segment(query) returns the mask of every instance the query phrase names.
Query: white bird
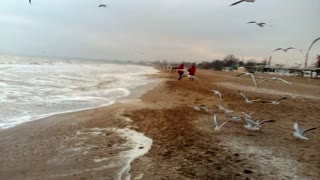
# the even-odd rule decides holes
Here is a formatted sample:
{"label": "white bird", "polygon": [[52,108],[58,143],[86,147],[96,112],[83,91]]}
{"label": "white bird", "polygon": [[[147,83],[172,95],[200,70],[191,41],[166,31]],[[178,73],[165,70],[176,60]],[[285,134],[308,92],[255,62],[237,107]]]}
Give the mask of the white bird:
{"label": "white bird", "polygon": [[244,112],[240,112],[245,116],[246,119],[252,119],[252,115],[256,112],[253,112],[248,114]]}
{"label": "white bird", "polygon": [[103,4],[101,4],[97,7],[103,7],[105,8],[109,5]]}
{"label": "white bird", "polygon": [[294,136],[300,139],[308,140],[307,136],[306,138],[305,135],[308,131],[310,131],[316,129],[317,129],[317,127],[311,128],[304,130],[301,129],[299,124],[300,123],[296,122],[294,124],[294,129],[295,131],[293,133]]}
{"label": "white bird", "polygon": [[243,92],[239,90],[239,94],[244,98],[246,103],[251,104],[254,102],[259,101],[261,101],[261,99],[251,100],[248,99]]}
{"label": "white bird", "polygon": [[219,91],[215,90],[208,90],[212,92],[219,97],[219,99],[222,106],[223,104],[223,102],[222,95]]}
{"label": "white bird", "polygon": [[220,125],[217,118],[216,114],[214,114],[214,119],[215,127],[215,131],[220,131],[223,126],[231,120],[226,121]]}
{"label": "white bird", "polygon": [[284,97],[280,98],[276,100],[273,101],[269,100],[263,100],[260,102],[264,103],[268,103],[276,105],[280,104],[280,101],[287,99],[287,97]]}
{"label": "white bird", "polygon": [[229,116],[229,119],[234,122],[238,122],[243,120],[242,116]]}
{"label": "white bird", "polygon": [[252,79],[256,88],[258,85],[254,76],[252,73],[250,73],[244,72],[246,73],[241,73],[236,76],[237,77],[241,76],[242,75],[246,75],[251,76]]}
{"label": "white bird", "polygon": [[274,122],[274,120],[264,120],[260,122],[259,120],[253,121],[255,120],[250,119],[246,119],[247,124],[244,127],[247,129],[255,131],[259,131],[262,127],[263,124],[266,123],[270,122]]}
{"label": "white bird", "polygon": [[243,2],[255,2],[255,0],[242,0],[238,1],[230,5],[231,6],[233,6]]}
{"label": "white bird", "polygon": [[291,85],[293,84],[289,82],[282,79],[283,78],[274,77],[270,77],[272,78],[267,78],[257,83],[257,85],[258,85],[264,82],[271,80],[276,81],[274,80],[278,80],[289,85]]}
{"label": "white bird", "polygon": [[227,113],[231,113],[234,111],[226,108],[222,105],[216,105],[219,109],[224,111],[224,113],[229,114]]}

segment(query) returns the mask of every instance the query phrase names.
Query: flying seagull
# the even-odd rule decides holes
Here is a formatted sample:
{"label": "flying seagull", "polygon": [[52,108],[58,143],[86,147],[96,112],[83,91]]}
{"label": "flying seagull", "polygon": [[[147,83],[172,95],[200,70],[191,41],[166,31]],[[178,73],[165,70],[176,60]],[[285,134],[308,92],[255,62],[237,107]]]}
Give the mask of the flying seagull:
{"label": "flying seagull", "polygon": [[105,8],[109,5],[103,4],[101,4],[97,7],[103,7]]}
{"label": "flying seagull", "polygon": [[236,122],[242,121],[243,117],[242,119],[242,116],[228,116],[231,121]]}
{"label": "flying seagull", "polygon": [[229,114],[227,113],[231,113],[234,111],[226,108],[222,105],[216,105],[219,109],[224,111],[224,113]]}
{"label": "flying seagull", "polygon": [[[268,25],[266,23],[262,22],[251,21],[247,23],[252,24],[253,23],[261,27],[265,27],[263,26]],[[270,26],[271,26],[271,25],[270,24]]]}
{"label": "flying seagull", "polygon": [[259,99],[253,100],[249,100],[242,91],[238,90],[240,91],[238,91],[240,95],[244,98],[246,103],[251,104],[254,102],[258,101],[262,101]]}
{"label": "flying seagull", "polygon": [[268,100],[263,100],[260,102],[264,103],[268,103],[277,105],[281,103],[279,102],[285,99],[287,99],[287,97],[283,97],[281,98],[280,98],[276,100],[272,101]]}
{"label": "flying seagull", "polygon": [[274,122],[274,120],[264,120],[260,122],[259,120],[255,121],[251,119],[246,119],[247,124],[244,126],[245,128],[251,130],[258,131],[263,127],[261,126],[265,123]]}
{"label": "flying seagull", "polygon": [[220,101],[221,105],[223,105],[223,101],[222,96],[220,92],[216,90],[208,90],[214,93],[215,95],[219,96]]}
{"label": "flying seagull", "polygon": [[256,88],[258,85],[254,76],[252,73],[248,73],[246,72],[244,73],[239,74],[235,77],[238,77],[242,75],[247,75],[251,76],[252,79]]}
{"label": "flying seagull", "polygon": [[270,77],[272,78],[267,78],[257,83],[257,85],[258,85],[269,80],[275,80],[273,81],[278,80],[289,85],[291,85],[293,84],[289,82],[282,79],[283,78],[274,77]]}
{"label": "flying seagull", "polygon": [[302,49],[298,49],[293,47],[290,47],[286,48],[278,48],[274,50],[273,51],[273,52],[281,50],[285,52],[289,51],[287,50],[295,49],[300,50],[301,54],[302,53]]}
{"label": "flying seagull", "polygon": [[214,115],[214,119],[215,127],[215,131],[220,131],[223,126],[230,121],[230,120],[223,122],[225,123],[219,124],[219,123],[217,119],[217,117],[215,113]]}
{"label": "flying seagull", "polygon": [[242,0],[238,1],[230,5],[231,6],[233,6],[243,2],[255,2],[255,0]]}
{"label": "flying seagull", "polygon": [[294,124],[294,129],[295,131],[293,133],[294,136],[300,139],[308,140],[307,136],[306,138],[305,135],[308,131],[310,131],[316,129],[317,129],[317,127],[311,128],[304,130],[301,129],[299,124],[300,123],[296,122]]}

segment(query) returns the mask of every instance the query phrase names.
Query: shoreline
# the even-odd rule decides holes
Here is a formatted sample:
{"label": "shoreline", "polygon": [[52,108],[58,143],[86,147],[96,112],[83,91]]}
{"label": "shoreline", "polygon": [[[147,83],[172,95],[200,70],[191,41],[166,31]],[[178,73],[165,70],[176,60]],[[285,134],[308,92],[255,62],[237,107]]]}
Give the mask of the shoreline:
{"label": "shoreline", "polygon": [[[151,148],[149,152],[131,163],[131,170],[127,177],[131,175],[132,179],[246,179],[266,179],[273,177],[288,179],[300,178],[317,179],[320,166],[319,141],[315,138],[320,135],[318,130],[310,132],[310,141],[300,141],[291,136],[292,130],[291,123],[298,118],[304,118],[302,122],[305,127],[319,126],[319,120],[315,119],[320,116],[317,106],[319,99],[290,98],[277,106],[261,104],[252,105],[243,103],[242,97],[237,94],[237,87],[248,86],[252,84],[249,78],[235,78],[236,73],[205,71],[199,70],[199,81],[190,81],[186,79],[175,81],[176,73],[162,71],[156,76],[165,79],[140,97],[141,101],[125,101],[116,103],[110,106],[73,113],[52,116],[40,121],[29,122],[0,132],[0,173],[4,179],[67,179],[88,179],[92,178],[101,179],[122,179],[114,172],[119,172],[121,153],[130,149],[130,145],[120,146],[127,143],[129,137],[121,137],[116,134],[117,129],[129,128],[136,131],[153,140]],[[214,109],[221,121],[227,120],[227,116],[214,107],[220,102],[208,89],[215,89],[220,91],[224,96],[225,105],[237,112],[253,112],[260,108],[265,110],[256,113],[257,118],[266,119],[277,117],[276,124],[267,125],[261,133],[246,131],[241,123],[228,123],[222,132],[215,132],[211,112],[197,111],[193,107],[202,104]],[[288,90],[286,85],[277,84],[276,89],[285,93],[306,93],[310,97],[319,95],[320,82],[315,80],[303,82],[299,79],[288,77],[288,80],[303,84],[297,86],[293,86]],[[299,162],[299,166],[291,173],[280,173],[291,169],[283,168],[283,164],[279,164],[280,159],[286,159],[290,162]],[[276,98],[280,95],[264,94],[258,91],[245,92],[251,98]],[[271,162],[273,171],[265,171],[263,166],[256,166],[256,159],[262,162]],[[245,148],[235,144],[239,142],[249,147],[256,147],[256,151],[248,151],[234,147]],[[235,87],[225,87],[219,83],[227,81],[234,83]],[[266,84],[264,88],[269,89],[273,88],[273,84]],[[137,146],[136,150],[145,150],[146,146]],[[302,88],[314,87],[313,90],[302,91]],[[269,154],[265,155],[259,149],[266,149]],[[270,161],[275,153],[278,159]],[[308,109],[309,114],[299,115]],[[228,138],[235,139],[228,144]]]}

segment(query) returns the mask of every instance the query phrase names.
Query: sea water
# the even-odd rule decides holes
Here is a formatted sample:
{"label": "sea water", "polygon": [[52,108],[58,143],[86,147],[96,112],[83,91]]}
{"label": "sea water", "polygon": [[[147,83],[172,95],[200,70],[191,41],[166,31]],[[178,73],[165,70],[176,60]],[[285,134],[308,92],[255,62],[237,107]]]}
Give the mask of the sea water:
{"label": "sea water", "polygon": [[0,57],[0,129],[13,127],[24,122],[38,119],[56,114],[93,108],[112,104],[118,99],[129,95],[133,89],[152,82],[153,80],[144,75],[158,72],[153,67],[146,66],[119,64],[113,64],[101,61],[73,60],[67,60],[32,58],[8,57]]}

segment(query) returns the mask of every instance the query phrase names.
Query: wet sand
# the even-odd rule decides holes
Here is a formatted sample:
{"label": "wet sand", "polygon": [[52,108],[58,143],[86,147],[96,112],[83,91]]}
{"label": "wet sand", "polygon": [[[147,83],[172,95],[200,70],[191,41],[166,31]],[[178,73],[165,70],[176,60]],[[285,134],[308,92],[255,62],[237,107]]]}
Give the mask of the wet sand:
{"label": "wet sand", "polygon": [[[218,72],[202,70],[198,72],[199,81],[191,81],[187,79],[178,82],[175,78],[178,74],[164,71],[154,76],[165,79],[159,85],[141,96],[141,101],[134,101],[117,103],[112,106],[84,111],[53,116],[42,120],[26,123],[10,129],[0,131],[0,174],[3,179],[123,179],[130,174],[132,179],[318,179],[320,175],[320,129],[315,130],[308,133],[309,140],[300,140],[292,136],[293,122],[300,121],[302,128],[320,126],[320,79],[280,76],[293,84],[289,85],[276,81],[265,82],[258,88],[254,87],[250,78],[245,76],[235,77],[238,73],[234,72]],[[241,115],[241,112],[255,112],[253,119],[274,119],[274,123],[265,124],[260,132],[255,132],[244,129],[242,122],[228,122],[219,133],[214,131],[213,114],[217,114],[220,121],[226,121],[231,114],[225,114],[216,107],[221,101],[208,89],[218,90],[222,93],[225,106],[235,112],[231,115]],[[149,152],[131,163],[131,169],[123,169],[123,164],[120,160],[123,152],[130,149],[130,145],[125,145],[129,137],[119,135],[117,129],[129,128],[142,133],[153,140],[152,146]],[[284,96],[289,97],[278,105],[262,103],[246,104],[237,91],[241,90],[251,99],[268,99],[273,100]],[[213,112],[199,111],[193,108],[200,105],[205,105],[213,110]],[[256,78],[273,76],[266,74],[256,74]],[[137,146],[138,149],[144,150],[145,146]]]}

